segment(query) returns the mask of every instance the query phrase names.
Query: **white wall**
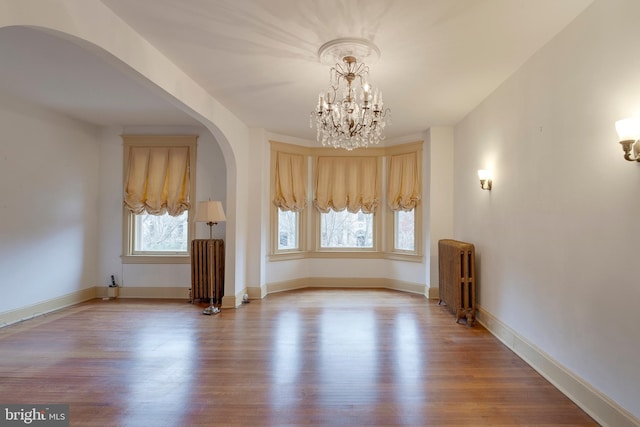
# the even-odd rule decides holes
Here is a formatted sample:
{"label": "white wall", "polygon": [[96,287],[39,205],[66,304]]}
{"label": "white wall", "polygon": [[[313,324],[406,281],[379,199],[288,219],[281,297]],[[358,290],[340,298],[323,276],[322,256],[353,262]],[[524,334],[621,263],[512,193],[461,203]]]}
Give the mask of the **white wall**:
{"label": "white wall", "polygon": [[439,279],[438,256],[438,240],[453,238],[453,194],[454,190],[453,177],[453,163],[454,136],[452,127],[431,127],[427,133],[429,150],[427,152],[428,157],[423,161],[424,189],[424,208],[428,216],[425,228],[428,234],[427,245],[429,265],[428,275],[431,288],[438,288]]}
{"label": "white wall", "polygon": [[[101,133],[100,154],[100,210],[101,214],[100,231],[100,284],[106,286],[109,282],[110,275],[114,275],[119,285],[126,287],[173,287],[190,288],[191,276],[190,264],[123,264],[120,257],[122,253],[123,185],[123,144],[121,136],[124,132],[128,134],[149,134],[198,135],[197,149],[195,197],[191,197],[193,203],[202,200],[221,200],[226,212],[226,178],[227,172],[224,159],[219,146],[213,136],[207,129],[199,127],[148,127],[140,126],[123,128],[103,128]],[[196,238],[208,238],[209,230],[207,224],[196,224]],[[226,223],[222,222],[214,227],[214,238],[225,238]]]}
{"label": "white wall", "polygon": [[269,164],[264,161],[269,159],[269,146],[265,130],[261,128],[252,128],[251,135],[250,166],[246,172],[248,179],[250,193],[248,207],[250,212],[249,219],[247,254],[247,272],[246,287],[251,288],[261,288],[265,283],[265,262],[269,244],[269,211],[270,207],[269,196],[269,185],[270,177]]}
{"label": "white wall", "polygon": [[[640,231],[640,165],[624,161],[614,128],[615,120],[640,113],[640,25],[640,3],[636,0],[596,0],[583,14],[538,53],[455,128],[455,164],[454,233],[457,238],[475,243],[479,260],[479,305],[564,367],[640,418],[640,370],[638,366],[640,339],[637,323],[637,306],[640,299],[640,282],[637,272]],[[494,168],[495,174],[492,192],[480,190],[476,170],[482,168]]]}
{"label": "white wall", "polygon": [[0,257],[0,313],[30,306],[67,295],[95,285],[97,269],[98,205],[99,134],[98,129],[31,105],[23,101],[0,94],[0,126],[3,134],[0,146]]}

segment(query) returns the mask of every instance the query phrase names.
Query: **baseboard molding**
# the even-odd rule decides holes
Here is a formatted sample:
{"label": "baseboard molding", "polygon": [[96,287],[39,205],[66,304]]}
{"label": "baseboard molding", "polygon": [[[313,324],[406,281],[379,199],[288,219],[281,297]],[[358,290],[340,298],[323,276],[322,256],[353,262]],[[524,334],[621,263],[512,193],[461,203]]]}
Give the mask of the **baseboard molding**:
{"label": "baseboard molding", "polygon": [[247,289],[247,293],[249,297],[249,299],[260,299],[264,298],[267,294],[267,292],[266,287],[248,287]]}
{"label": "baseboard molding", "polygon": [[[189,287],[118,287],[118,298],[138,298],[161,299],[184,299],[185,301],[189,301]],[[104,298],[108,297],[108,287],[95,287],[95,296],[98,298]]]}
{"label": "baseboard molding", "polygon": [[96,288],[90,287],[68,294],[55,298],[32,305],[0,313],[0,327],[2,327],[49,313],[55,311],[83,302],[96,298]]}
{"label": "baseboard molding", "polygon": [[425,284],[402,281],[394,279],[380,278],[333,278],[309,277],[267,284],[264,288],[248,288],[253,291],[249,295],[252,297],[259,294],[263,297],[269,294],[274,293],[306,288],[351,288],[374,289],[389,289],[418,294],[428,296],[428,289]]}
{"label": "baseboard molding", "polygon": [[[189,302],[189,297],[190,287],[118,287],[118,298],[133,298],[156,299],[183,299]],[[241,292],[236,295],[223,297],[221,307],[224,308],[236,308],[242,303],[242,299],[245,292]],[[108,287],[96,287],[96,298],[108,298]]]}
{"label": "baseboard molding", "polygon": [[528,364],[574,402],[597,422],[603,426],[620,427],[640,427],[640,420],[586,382],[571,372],[505,324],[481,307],[477,308],[477,321],[481,324],[505,345],[513,351]]}
{"label": "baseboard molding", "polygon": [[227,296],[228,295],[223,296],[221,307],[223,309],[234,309],[238,307],[242,303],[243,295],[247,292],[243,291],[241,291],[235,295]]}

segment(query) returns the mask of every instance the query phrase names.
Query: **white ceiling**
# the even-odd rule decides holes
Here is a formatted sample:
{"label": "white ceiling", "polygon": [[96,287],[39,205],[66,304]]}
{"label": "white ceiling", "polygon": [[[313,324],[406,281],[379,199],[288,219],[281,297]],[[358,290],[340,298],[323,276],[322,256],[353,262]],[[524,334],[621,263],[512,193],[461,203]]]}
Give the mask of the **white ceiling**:
{"label": "white ceiling", "polygon": [[[387,128],[387,137],[397,137],[421,132],[433,125],[453,125],[459,121],[593,1],[591,0],[136,0],[101,0],[112,10],[248,125],[291,136],[314,139],[315,131],[309,129],[309,114],[315,105],[318,92],[327,87],[328,67],[318,63],[317,50],[324,42],[341,37],[366,38],[377,45],[381,53],[380,59],[370,66],[370,81],[384,92],[385,102],[392,111],[393,125]],[[31,29],[7,28],[0,31],[0,90],[97,125],[188,125],[196,122],[173,106],[156,90],[99,57],[71,43]]]}

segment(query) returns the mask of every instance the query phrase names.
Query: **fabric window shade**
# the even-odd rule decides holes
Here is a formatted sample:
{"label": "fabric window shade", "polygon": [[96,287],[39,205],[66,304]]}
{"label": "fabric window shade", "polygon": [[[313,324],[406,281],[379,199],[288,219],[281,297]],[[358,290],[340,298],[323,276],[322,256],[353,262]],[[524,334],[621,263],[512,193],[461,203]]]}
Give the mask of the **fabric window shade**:
{"label": "fabric window shade", "polygon": [[301,155],[278,152],[276,158],[276,178],[276,192],[274,200],[274,204],[282,210],[298,212],[303,210],[307,204],[307,195],[306,190],[307,184],[305,162],[305,156]]}
{"label": "fabric window shade", "polygon": [[390,156],[388,178],[388,190],[387,197],[389,208],[393,211],[409,211],[415,208],[419,202],[420,198],[420,184],[419,179],[420,175],[418,169],[417,154],[414,152]]}
{"label": "fabric window shade", "polygon": [[377,184],[377,159],[373,157],[319,157],[317,164],[317,174],[314,204],[320,212],[326,213],[333,209],[335,211],[341,211],[345,209],[352,213],[357,213],[360,209],[364,213],[373,213],[378,205]]}
{"label": "fabric window shade", "polygon": [[141,214],[145,212],[155,215],[160,215],[167,213],[172,216],[177,216],[190,208],[190,181],[189,146],[168,147],[131,146],[129,152],[127,176],[124,192],[124,204],[133,214]]}

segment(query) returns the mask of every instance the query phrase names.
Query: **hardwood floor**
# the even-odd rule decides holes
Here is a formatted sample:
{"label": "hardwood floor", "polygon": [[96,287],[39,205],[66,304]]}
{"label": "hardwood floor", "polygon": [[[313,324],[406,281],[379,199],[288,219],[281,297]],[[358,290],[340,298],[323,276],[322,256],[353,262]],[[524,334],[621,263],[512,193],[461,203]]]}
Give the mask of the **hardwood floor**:
{"label": "hardwood floor", "polygon": [[305,290],[275,294],[214,316],[201,315],[203,305],[191,305],[184,301],[134,300],[97,300],[0,329],[0,404],[69,404],[71,426],[420,426],[452,425],[465,426],[496,425],[597,425],[592,419],[479,325],[470,328],[457,324],[445,308],[421,296],[382,290]]}

